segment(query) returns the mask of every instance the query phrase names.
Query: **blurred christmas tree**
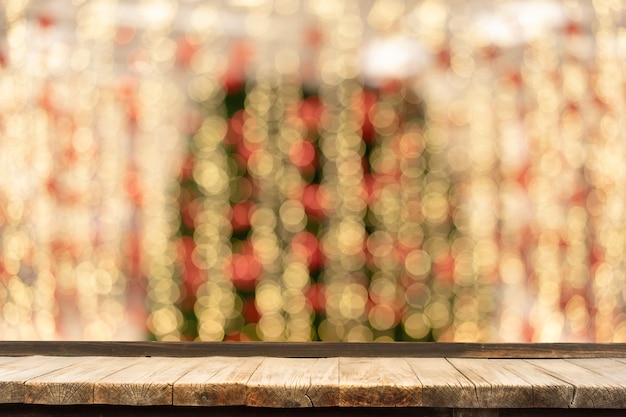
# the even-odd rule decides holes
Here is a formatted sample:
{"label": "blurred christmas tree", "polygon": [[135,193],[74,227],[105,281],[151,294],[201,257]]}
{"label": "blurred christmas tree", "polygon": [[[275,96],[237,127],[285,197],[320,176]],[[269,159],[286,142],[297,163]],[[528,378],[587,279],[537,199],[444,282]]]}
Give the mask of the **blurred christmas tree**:
{"label": "blurred christmas tree", "polygon": [[[224,268],[235,289],[233,312],[225,322],[222,338],[226,340],[268,340],[256,326],[262,316],[258,301],[259,282],[266,272],[254,236],[254,216],[270,207],[269,216],[279,220],[272,224],[281,252],[277,258],[282,263],[277,274],[285,282],[289,260],[296,256],[304,260],[305,281],[294,290],[287,284],[260,304],[280,304],[279,313],[288,318],[293,312],[295,303],[300,303],[297,318],[305,311],[307,329],[296,334],[288,320],[280,322],[283,328],[274,340],[434,340],[427,319],[416,325],[413,313],[424,310],[430,298],[433,281],[448,273],[445,269],[431,270],[430,264],[422,268],[424,273],[420,277],[419,266],[405,267],[408,255],[433,233],[449,235],[454,229],[448,217],[434,227],[425,225],[412,237],[400,226],[408,220],[419,218],[421,214],[412,212],[418,206],[406,204],[392,213],[382,206],[393,206],[398,198],[398,186],[408,178],[402,171],[411,171],[412,181],[419,191],[428,179],[429,150],[420,135],[413,135],[424,123],[422,104],[397,81],[380,88],[358,88],[350,105],[357,121],[360,140],[356,147],[360,156],[360,175],[355,186],[362,205],[357,255],[363,262],[348,274],[341,294],[335,294],[329,270],[327,237],[332,217],[342,216],[332,202],[334,177],[326,178],[330,163],[323,149],[330,141],[323,142],[325,123],[329,124],[328,106],[317,91],[307,91],[294,87],[298,94],[296,101],[271,103],[280,110],[280,118],[296,125],[301,137],[276,151],[283,167],[283,175],[289,175],[289,191],[280,190],[277,201],[267,203],[274,198],[258,176],[250,141],[246,141],[252,117],[250,96],[255,89],[254,84],[229,86],[223,97],[221,111],[229,129],[220,146],[229,174],[228,219],[230,223],[229,242],[231,253]],[[203,194],[193,170],[196,159],[192,138],[188,152],[179,181],[180,228],[179,233],[180,262],[178,270],[181,293],[179,306],[184,322],[181,332],[185,341],[198,339],[197,292],[207,275],[193,258],[197,243],[196,218]],[[347,316],[338,322],[326,313],[329,307]],[[280,129],[288,129],[281,123],[275,123],[273,135],[281,135]],[[417,163],[413,166],[401,166],[413,162],[402,156],[408,153]],[[283,183],[272,186],[285,188]]]}

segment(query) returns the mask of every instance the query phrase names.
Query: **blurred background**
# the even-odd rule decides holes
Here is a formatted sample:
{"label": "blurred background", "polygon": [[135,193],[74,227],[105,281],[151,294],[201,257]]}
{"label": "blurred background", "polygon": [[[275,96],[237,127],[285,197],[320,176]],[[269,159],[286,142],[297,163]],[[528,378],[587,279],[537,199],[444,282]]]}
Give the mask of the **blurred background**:
{"label": "blurred background", "polygon": [[0,340],[68,340],[341,341],[626,342],[626,160],[625,115],[626,4],[620,0],[472,0],[370,1],[298,0],[3,0],[0,21]]}

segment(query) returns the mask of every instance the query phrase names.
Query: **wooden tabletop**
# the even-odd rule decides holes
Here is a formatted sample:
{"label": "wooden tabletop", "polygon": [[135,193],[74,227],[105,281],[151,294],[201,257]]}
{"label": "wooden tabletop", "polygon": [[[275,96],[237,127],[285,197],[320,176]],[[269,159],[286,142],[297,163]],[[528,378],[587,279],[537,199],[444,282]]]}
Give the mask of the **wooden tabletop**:
{"label": "wooden tabletop", "polygon": [[288,358],[262,356],[150,357],[84,356],[30,356],[0,356],[0,403],[47,404],[171,405],[176,406],[237,406],[283,408],[318,407],[435,407],[458,408],[626,408],[626,359],[618,357],[576,358],[526,358],[406,357],[356,357]]}

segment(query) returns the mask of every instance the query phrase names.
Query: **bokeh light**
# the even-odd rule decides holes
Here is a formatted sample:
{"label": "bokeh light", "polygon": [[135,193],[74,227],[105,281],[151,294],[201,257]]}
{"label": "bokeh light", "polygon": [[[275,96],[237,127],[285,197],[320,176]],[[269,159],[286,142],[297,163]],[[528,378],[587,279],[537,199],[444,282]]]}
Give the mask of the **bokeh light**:
{"label": "bokeh light", "polygon": [[621,128],[625,117],[626,6],[619,1],[548,0],[518,1],[373,0],[358,2],[275,0],[205,2],[162,0],[56,0],[48,2],[4,0],[0,26],[0,339],[89,340],[315,341],[626,342],[626,139]]}

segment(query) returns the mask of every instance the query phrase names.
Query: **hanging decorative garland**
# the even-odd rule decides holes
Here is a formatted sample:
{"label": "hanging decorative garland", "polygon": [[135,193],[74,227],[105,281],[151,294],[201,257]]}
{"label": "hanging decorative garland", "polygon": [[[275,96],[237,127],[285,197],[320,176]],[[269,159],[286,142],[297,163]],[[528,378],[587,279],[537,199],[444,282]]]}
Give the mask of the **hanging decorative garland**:
{"label": "hanging decorative garland", "polygon": [[[499,1],[488,6],[438,0],[351,3],[282,1],[223,4],[183,4],[170,0],[73,2],[62,15],[39,4],[8,0],[4,2],[5,37],[0,45],[0,245],[0,337],[10,339],[99,339],[325,341],[437,340],[442,341],[622,341],[626,339],[623,286],[625,197],[623,168],[624,69],[621,64],[624,6],[610,1],[554,3],[538,16],[533,6]],[[234,36],[226,22],[243,30]]]}

